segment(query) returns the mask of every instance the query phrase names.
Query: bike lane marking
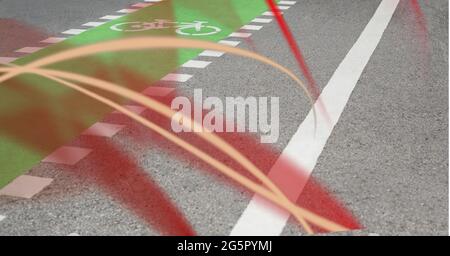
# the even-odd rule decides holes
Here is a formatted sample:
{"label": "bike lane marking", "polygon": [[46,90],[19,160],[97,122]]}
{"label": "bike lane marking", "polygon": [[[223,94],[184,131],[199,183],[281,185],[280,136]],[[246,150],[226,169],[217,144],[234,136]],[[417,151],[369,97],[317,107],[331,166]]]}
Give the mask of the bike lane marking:
{"label": "bike lane marking", "polygon": [[[147,18],[152,17],[152,13],[157,19],[159,11],[153,9],[159,6],[159,10],[164,7],[164,1],[153,6],[149,9],[144,7],[140,10],[124,16],[120,15],[107,15],[98,19],[103,20],[109,20],[105,24],[101,24],[92,22],[85,23],[86,26],[92,26],[92,29],[70,29],[61,33],[75,36],[72,37],[50,37],[40,42],[49,44],[51,45],[31,54],[23,57],[19,59],[10,57],[0,57],[0,61],[5,62],[12,62],[17,61],[18,64],[23,64],[65,49],[98,41],[115,38],[123,35],[120,33],[115,33],[110,31],[109,27],[122,21],[137,19],[143,16]],[[14,183],[15,179],[41,161],[66,164],[75,164],[83,159],[71,160],[65,162],[61,152],[67,152],[69,147],[60,145],[52,152],[36,152],[12,141],[1,141],[4,138],[0,138],[1,143],[0,150],[8,151],[20,158],[20,164],[13,159],[0,159],[5,165],[7,171],[4,176],[0,178],[0,188],[9,183]],[[234,24],[234,27],[225,27],[216,35],[206,37],[198,39],[206,39],[212,41],[219,41],[228,37],[246,23],[250,22],[255,18],[260,16],[267,8],[264,3],[256,0],[250,1],[243,3],[237,0],[234,0],[243,24]],[[179,54],[177,67],[182,66],[198,56],[219,57],[225,53],[206,50],[184,50]],[[75,138],[88,128],[96,124],[98,119],[109,113],[106,111],[102,114],[97,116],[86,122],[84,129],[75,132],[72,126],[68,133],[73,132],[72,134],[67,135],[66,141],[69,142]],[[185,12],[183,8],[179,9],[175,8],[175,11],[179,14],[176,19],[185,20],[193,20],[199,18],[199,13],[194,10],[189,10],[192,12]],[[49,92],[49,100],[55,100],[53,91],[65,91],[65,89],[54,89],[55,85],[50,82],[43,85],[44,92]],[[189,74],[169,75],[171,81],[184,82],[191,78]],[[185,67],[200,68],[205,68],[210,62],[195,60],[198,62],[191,62]],[[137,63],[146,63],[140,55],[141,61],[136,61],[136,57],[126,62],[126,66],[135,67]],[[72,149],[72,154],[79,156],[84,154],[79,154],[80,150],[86,152],[93,149]],[[40,78],[29,81],[32,85],[40,87],[42,82]],[[146,110],[139,106],[125,106],[141,113]],[[150,70],[151,66],[140,67],[139,73]],[[111,61],[110,56],[103,58],[98,58],[107,63]],[[234,40],[230,45],[236,46],[239,42]],[[182,6],[182,0],[176,0],[171,3],[177,2]],[[215,22],[204,18],[211,24]],[[159,77],[164,78],[162,71]],[[80,68],[85,71],[89,67]],[[143,88],[145,91],[151,88]],[[89,154],[87,152],[84,157]],[[0,88],[0,91],[5,88]]]}
{"label": "bike lane marking", "polygon": [[[382,37],[397,7],[399,0],[383,0],[355,43],[337,68],[315,104],[315,108],[319,107],[317,102],[322,102],[327,110],[330,120],[318,111],[317,115],[317,130],[314,130],[314,114],[310,111],[282,152],[280,159],[290,159],[292,163],[302,167],[310,176],[326,143],[341,115],[359,79]],[[255,195],[231,231],[230,235],[235,236],[246,235],[244,236],[257,235],[273,236],[281,234],[290,216],[286,211],[276,208],[259,196]],[[284,171],[281,162],[277,161],[268,173],[270,178]],[[306,179],[295,188],[298,198],[307,182]]]}

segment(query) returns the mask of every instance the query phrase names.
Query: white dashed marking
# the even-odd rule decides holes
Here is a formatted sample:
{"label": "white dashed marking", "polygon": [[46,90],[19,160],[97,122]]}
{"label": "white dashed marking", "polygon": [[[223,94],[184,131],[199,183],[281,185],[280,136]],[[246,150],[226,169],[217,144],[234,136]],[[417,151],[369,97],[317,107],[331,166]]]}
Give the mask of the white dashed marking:
{"label": "white dashed marking", "polygon": [[132,13],[138,10],[139,9],[122,9],[116,12],[121,13],[126,13],[124,14]]}
{"label": "white dashed marking", "polygon": [[7,216],[0,215],[0,221],[3,221],[6,217]]}
{"label": "white dashed marking", "polygon": [[107,22],[88,22],[84,24],[81,26],[96,27],[104,24]]}
{"label": "white dashed marking", "polygon": [[154,4],[148,3],[137,3],[132,5],[133,7],[142,8],[147,7],[152,5]]}
{"label": "white dashed marking", "polygon": [[117,19],[123,17],[122,15],[107,15],[100,18],[101,19],[108,20],[112,20]]}
{"label": "white dashed marking", "polygon": [[84,158],[85,157],[90,153],[92,152],[92,149],[78,147],[70,146],[62,146],[56,150],[48,156],[41,161],[43,162],[61,164],[70,165],[74,165]]}
{"label": "white dashed marking", "polygon": [[44,43],[50,43],[52,44],[61,42],[67,39],[68,38],[58,37],[50,37],[48,38],[39,42]]}
{"label": "white dashed marking", "polygon": [[98,136],[111,138],[125,127],[124,125],[111,124],[109,123],[97,122],[89,128],[82,133],[82,135]]}
{"label": "white dashed marking", "polygon": [[252,34],[250,33],[234,32],[230,34],[229,37],[245,38],[249,38]]}
{"label": "white dashed marking", "polygon": [[279,10],[286,10],[290,8],[290,6],[277,6]]}
{"label": "white dashed marking", "polygon": [[259,23],[269,23],[273,20],[272,19],[264,18],[256,18],[252,20],[252,22]]}
{"label": "white dashed marking", "polygon": [[249,30],[261,30],[259,29],[263,28],[263,26],[257,25],[245,25],[240,29]]}
{"label": "white dashed marking", "polygon": [[23,53],[33,53],[38,51],[44,48],[42,47],[23,47],[23,48],[16,50],[16,52]]}
{"label": "white dashed marking", "polygon": [[62,34],[76,35],[80,34],[86,31],[85,29],[70,29],[68,30],[67,30],[61,33],[64,33]]}
{"label": "white dashed marking", "polygon": [[185,74],[169,73],[160,80],[164,81],[179,82],[185,82],[189,80],[192,76],[193,75]]}
{"label": "white dashed marking", "polygon": [[188,61],[182,65],[182,67],[191,68],[205,68],[212,62],[207,61],[191,60]]}
{"label": "white dashed marking", "polygon": [[235,47],[236,46],[240,44],[240,41],[223,40],[220,40],[219,43],[222,44]]}
{"label": "white dashed marking", "polygon": [[0,195],[10,196],[30,199],[35,195],[40,192],[54,180],[50,178],[45,178],[27,175],[21,175],[14,180],[10,183],[0,190]]}
{"label": "white dashed marking", "polygon": [[281,4],[286,5],[293,5],[297,2],[295,1],[281,1],[277,4],[283,5]]}
{"label": "white dashed marking", "polygon": [[215,51],[210,50],[206,50],[202,52],[198,55],[200,56],[215,57],[221,57],[224,53],[225,52]]}

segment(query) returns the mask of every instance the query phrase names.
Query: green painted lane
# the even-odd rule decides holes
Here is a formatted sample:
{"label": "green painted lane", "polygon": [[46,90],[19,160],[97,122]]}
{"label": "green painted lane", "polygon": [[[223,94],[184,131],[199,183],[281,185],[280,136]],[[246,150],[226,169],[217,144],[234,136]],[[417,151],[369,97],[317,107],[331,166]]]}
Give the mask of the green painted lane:
{"label": "green painted lane", "polygon": [[[24,75],[7,81],[0,86],[0,189],[16,177],[26,172],[54,150],[76,138],[79,134],[111,111],[111,109],[81,94],[43,78],[32,75]],[[267,10],[264,0],[172,0],[147,7],[117,19],[24,57],[13,63],[22,65],[58,52],[76,47],[114,39],[138,36],[174,36],[192,38],[217,42],[224,38]],[[106,53],[55,64],[48,67],[105,79],[137,91],[141,91],[155,82],[187,61],[196,57],[203,50],[180,49],[176,50],[160,50],[132,51],[117,53]],[[125,100],[104,92],[93,90],[121,103]],[[196,21],[205,22],[198,33],[192,24]],[[175,21],[184,26],[177,31]],[[159,24],[154,28],[147,24]],[[143,30],[133,32],[124,30]],[[168,20],[161,23],[158,19]],[[137,83],[137,80],[146,82]]]}

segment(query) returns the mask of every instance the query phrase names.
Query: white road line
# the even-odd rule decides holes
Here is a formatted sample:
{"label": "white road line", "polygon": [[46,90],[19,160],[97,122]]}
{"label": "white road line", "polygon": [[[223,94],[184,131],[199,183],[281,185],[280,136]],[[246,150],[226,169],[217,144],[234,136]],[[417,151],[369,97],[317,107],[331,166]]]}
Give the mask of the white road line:
{"label": "white road line", "polygon": [[240,41],[223,40],[220,40],[219,43],[222,44],[235,47],[236,46],[240,44]]}
{"label": "white road line", "polygon": [[281,1],[277,3],[281,5],[283,4],[286,5],[293,5],[297,2],[295,1]]}
{"label": "white road line", "polygon": [[54,180],[50,178],[45,178],[27,175],[21,175],[15,179],[7,185],[0,190],[0,195],[3,195],[30,199],[35,195],[40,192]]}
{"label": "white road line", "polygon": [[215,51],[210,50],[206,50],[202,52],[198,55],[200,56],[213,57],[221,57],[224,53],[225,52]]}
{"label": "white road line", "polygon": [[66,236],[81,236],[79,234],[74,232],[75,233],[71,233]]}
{"label": "white road line", "polygon": [[191,68],[205,68],[212,62],[207,61],[191,60],[188,61],[182,65],[182,67]]}
{"label": "white road line", "polygon": [[107,22],[88,22],[84,24],[81,26],[96,27],[97,27],[106,23]]}
{"label": "white road line", "polygon": [[132,13],[138,10],[139,9],[122,9],[116,12],[121,13],[126,13],[124,14]]}
{"label": "white road line", "polygon": [[169,73],[160,80],[164,81],[179,82],[185,82],[189,80],[192,76],[192,75],[187,74]]}
{"label": "white road line", "polygon": [[17,50],[14,52],[25,53],[33,53],[38,51],[44,48],[42,47],[24,47],[22,48]]}
{"label": "white road line", "polygon": [[253,34],[249,33],[238,32],[234,32],[230,34],[229,37],[245,38],[248,38]]}
{"label": "white road line", "polygon": [[133,7],[142,8],[147,7],[153,5],[152,3],[137,3],[132,5]]}
{"label": "white road line", "polygon": [[112,20],[117,19],[123,17],[123,15],[107,15],[100,18],[101,19],[108,20]]}
{"label": "white road line", "polygon": [[43,159],[42,162],[61,164],[68,165],[74,165],[84,158],[85,157],[90,153],[92,152],[92,149],[78,147],[70,146],[62,146]]}
{"label": "white road line", "polygon": [[[274,13],[270,11],[265,11],[267,12],[262,13],[262,15],[267,16],[274,16]],[[283,14],[283,12],[280,12],[280,14]]]}
{"label": "white road line", "polygon": [[162,0],[143,0],[146,2],[160,2],[164,0]]}
{"label": "white road line", "polygon": [[0,221],[3,221],[6,217],[7,216],[0,215]]}
{"label": "white road line", "polygon": [[290,6],[277,6],[279,10],[286,10],[290,8]]}
{"label": "white road line", "polygon": [[97,122],[89,128],[82,133],[83,134],[81,135],[106,137],[111,138],[125,127],[124,125],[111,124],[109,123]]}
{"label": "white road line", "polygon": [[175,88],[165,87],[154,86],[150,86],[143,91],[141,93],[147,96],[158,97],[163,97],[175,91]]}
{"label": "white road line", "polygon": [[256,18],[252,20],[252,22],[257,23],[269,23],[273,20],[272,19],[266,18]]}
{"label": "white road line", "polygon": [[68,38],[58,37],[50,37],[48,38],[39,42],[44,43],[48,43],[52,44],[61,42],[67,39]]}
{"label": "white road line", "polygon": [[80,33],[87,31],[84,29],[71,29],[67,30],[61,33],[63,33],[64,34],[75,35],[82,34]]}
{"label": "white road line", "polygon": [[[356,42],[347,54],[336,70],[321,94],[320,99],[325,106],[331,119],[331,126],[325,117],[318,112],[318,124],[316,134],[314,134],[314,122],[313,113],[310,111],[306,118],[302,123],[283,151],[282,156],[290,159],[293,163],[303,167],[310,174],[315,166],[320,155],[333,129],[345,107],[348,100],[370,58],[377,46],[385,30],[388,25],[400,0],[383,0],[380,4],[375,13]],[[255,195],[232,230],[230,235],[280,235],[289,217],[288,213],[279,209],[276,209],[269,203],[261,197]],[[274,176],[283,171],[281,163],[277,161],[270,171],[269,176]],[[306,183],[306,179],[302,184],[298,184],[297,190],[292,194],[300,195]]]}
{"label": "white road line", "polygon": [[9,63],[14,61],[18,59],[19,58],[11,57],[0,57],[0,63]]}
{"label": "white road line", "polygon": [[259,29],[263,28],[263,26],[257,25],[245,25],[241,27],[241,29],[248,30],[261,30]]}

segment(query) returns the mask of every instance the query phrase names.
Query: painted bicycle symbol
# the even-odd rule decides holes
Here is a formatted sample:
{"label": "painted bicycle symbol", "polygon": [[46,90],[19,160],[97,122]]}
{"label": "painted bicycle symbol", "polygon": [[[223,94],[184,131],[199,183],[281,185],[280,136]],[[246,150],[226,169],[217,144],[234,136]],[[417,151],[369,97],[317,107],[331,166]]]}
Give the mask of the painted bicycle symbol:
{"label": "painted bicycle symbol", "polygon": [[110,27],[113,30],[123,32],[139,32],[149,30],[163,29],[172,28],[176,28],[176,33],[181,35],[196,36],[200,36],[216,34],[222,30],[216,26],[205,25],[209,22],[205,21],[181,22],[176,22],[168,20],[160,19],[155,19],[155,22],[143,22],[139,21],[133,22],[127,22],[116,24]]}

